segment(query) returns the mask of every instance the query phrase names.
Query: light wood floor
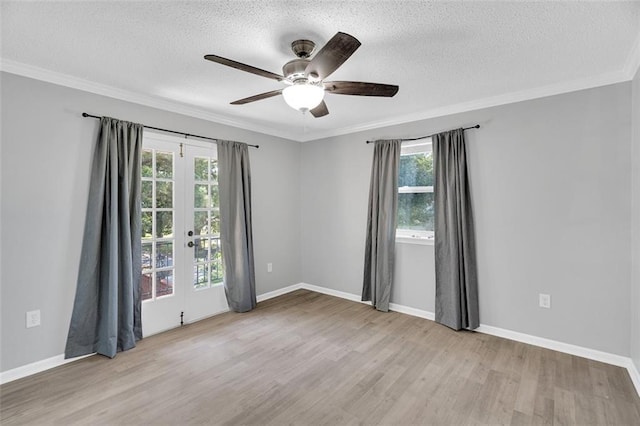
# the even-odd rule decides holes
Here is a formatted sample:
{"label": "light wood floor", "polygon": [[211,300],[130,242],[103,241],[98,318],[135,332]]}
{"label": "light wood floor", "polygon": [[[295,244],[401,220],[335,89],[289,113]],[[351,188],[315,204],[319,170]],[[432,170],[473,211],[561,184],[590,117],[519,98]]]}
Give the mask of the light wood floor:
{"label": "light wood floor", "polygon": [[62,424],[333,424],[599,424],[640,425],[640,401],[625,369],[479,333],[454,332],[433,322],[397,313],[379,313],[369,306],[303,290],[260,303],[254,312],[243,314],[228,313],[142,340],[134,350],[118,354],[115,360],[94,356],[1,386],[1,424]]}

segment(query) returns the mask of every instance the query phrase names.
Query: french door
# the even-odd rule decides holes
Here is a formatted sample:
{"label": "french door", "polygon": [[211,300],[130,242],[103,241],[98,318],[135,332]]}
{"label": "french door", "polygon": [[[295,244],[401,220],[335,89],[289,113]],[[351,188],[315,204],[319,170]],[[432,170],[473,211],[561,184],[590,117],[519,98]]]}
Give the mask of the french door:
{"label": "french door", "polygon": [[223,268],[220,238],[219,203],[217,179],[216,145],[145,132],[143,140],[142,167],[142,278],[141,285],[143,334],[147,336],[207,317],[228,309],[223,286]]}

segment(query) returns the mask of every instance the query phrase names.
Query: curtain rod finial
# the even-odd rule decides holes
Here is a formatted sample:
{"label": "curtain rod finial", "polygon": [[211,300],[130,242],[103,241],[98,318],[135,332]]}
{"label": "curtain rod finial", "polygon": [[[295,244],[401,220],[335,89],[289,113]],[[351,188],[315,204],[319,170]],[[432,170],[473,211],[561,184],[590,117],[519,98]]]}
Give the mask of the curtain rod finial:
{"label": "curtain rod finial", "polygon": [[82,115],[84,117],[88,117],[88,114],[85,112],[83,112]]}

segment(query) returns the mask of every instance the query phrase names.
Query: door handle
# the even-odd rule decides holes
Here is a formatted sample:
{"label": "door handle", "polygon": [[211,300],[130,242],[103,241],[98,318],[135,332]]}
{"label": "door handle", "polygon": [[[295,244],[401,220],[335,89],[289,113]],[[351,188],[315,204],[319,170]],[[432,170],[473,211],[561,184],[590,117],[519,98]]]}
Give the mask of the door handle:
{"label": "door handle", "polygon": [[194,245],[193,241],[189,241],[187,244],[188,247],[194,247]]}

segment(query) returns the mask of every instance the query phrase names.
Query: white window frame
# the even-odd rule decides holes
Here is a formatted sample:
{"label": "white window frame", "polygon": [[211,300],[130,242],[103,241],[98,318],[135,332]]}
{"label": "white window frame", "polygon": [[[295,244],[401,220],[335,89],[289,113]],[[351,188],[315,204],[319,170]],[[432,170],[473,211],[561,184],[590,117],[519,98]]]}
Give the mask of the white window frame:
{"label": "white window frame", "polygon": [[[396,242],[413,244],[434,245],[434,231],[428,231],[412,230],[396,228]],[[427,152],[432,152],[432,138],[428,138],[404,142],[401,147],[401,156]],[[398,188],[398,194],[409,193],[433,193],[433,186],[404,186]]]}

